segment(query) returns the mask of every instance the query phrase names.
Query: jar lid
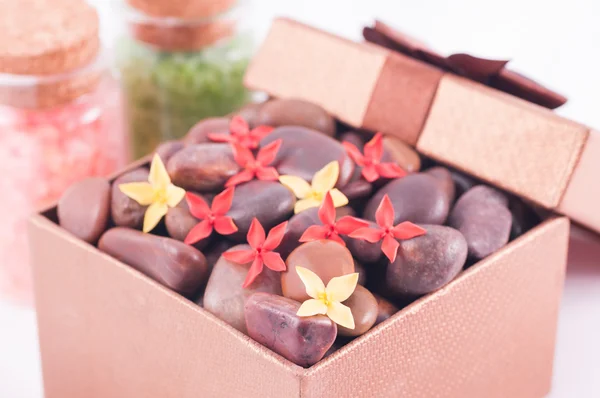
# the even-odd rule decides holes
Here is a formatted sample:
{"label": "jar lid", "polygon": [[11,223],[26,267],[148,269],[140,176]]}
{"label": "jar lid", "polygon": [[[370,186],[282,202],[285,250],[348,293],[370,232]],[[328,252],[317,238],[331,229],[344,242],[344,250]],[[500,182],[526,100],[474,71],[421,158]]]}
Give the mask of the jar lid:
{"label": "jar lid", "polygon": [[133,37],[139,41],[163,51],[195,51],[212,46],[234,36],[237,30],[241,9],[238,4],[236,6],[221,13],[208,17],[190,18],[186,19],[173,17],[157,17],[146,14],[130,6],[125,10],[127,17],[129,28]]}
{"label": "jar lid", "polygon": [[172,17],[186,19],[208,18],[224,12],[233,7],[237,2],[237,0],[126,0],[130,6],[150,16],[159,17]]}
{"label": "jar lid", "polygon": [[83,0],[0,0],[0,73],[20,75],[48,75],[64,73],[87,65],[96,58],[100,47],[99,40],[99,21],[96,11]]}

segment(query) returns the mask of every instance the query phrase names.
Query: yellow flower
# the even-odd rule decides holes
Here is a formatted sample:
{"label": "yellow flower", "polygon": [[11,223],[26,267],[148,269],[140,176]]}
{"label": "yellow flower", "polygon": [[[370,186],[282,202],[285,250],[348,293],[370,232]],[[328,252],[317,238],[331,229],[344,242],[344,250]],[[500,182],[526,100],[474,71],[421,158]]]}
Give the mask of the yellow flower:
{"label": "yellow flower", "polygon": [[339,164],[336,160],[328,164],[316,173],[313,177],[311,185],[300,177],[289,175],[284,175],[279,177],[279,182],[289,188],[295,195],[299,199],[296,203],[294,211],[296,214],[309,208],[320,206],[328,191],[331,194],[335,207],[340,207],[348,204],[348,199],[344,194],[334,187],[339,177]]}
{"label": "yellow flower", "polygon": [[122,184],[119,185],[119,189],[127,196],[143,206],[148,206],[144,219],[143,232],[149,232],[155,228],[162,218],[167,212],[169,207],[174,207],[178,205],[185,196],[185,190],[172,184],[170,178],[162,161],[158,155],[155,155],[152,161],[149,175],[148,182],[137,182]]}
{"label": "yellow flower", "polygon": [[355,290],[358,280],[359,274],[355,273],[332,278],[326,288],[318,275],[308,269],[301,267],[296,267],[296,271],[306,288],[306,292],[312,299],[306,300],[298,310],[297,315],[301,317],[311,316],[319,314],[326,315],[334,322],[348,329],[354,329],[355,325],[352,313],[350,308],[340,303],[349,298]]}

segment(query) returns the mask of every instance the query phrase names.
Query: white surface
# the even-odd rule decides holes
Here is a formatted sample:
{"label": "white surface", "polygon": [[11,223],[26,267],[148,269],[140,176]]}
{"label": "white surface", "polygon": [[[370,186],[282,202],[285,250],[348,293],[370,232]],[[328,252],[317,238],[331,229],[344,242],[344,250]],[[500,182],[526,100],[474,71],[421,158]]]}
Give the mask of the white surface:
{"label": "white surface", "polygon": [[[570,98],[569,104],[558,112],[588,124],[600,128],[600,114],[596,97],[600,84],[600,3],[596,0],[572,0],[568,2],[553,0],[505,0],[501,2],[474,0],[440,0],[418,1],[373,0],[367,1],[333,0],[275,1],[255,0],[251,16],[260,38],[265,34],[271,18],[278,15],[290,16],[354,39],[360,39],[360,27],[377,17],[428,42],[444,53],[461,51],[483,56],[513,59],[512,67],[555,88]],[[569,268],[560,320],[553,392],[550,398],[600,398],[600,267],[598,258],[592,258]],[[11,306],[0,302],[0,398],[41,398],[41,386],[34,317],[32,311]],[[103,34],[107,41],[113,40],[120,30],[118,20],[108,7],[109,0],[89,0],[99,6],[104,19]]]}

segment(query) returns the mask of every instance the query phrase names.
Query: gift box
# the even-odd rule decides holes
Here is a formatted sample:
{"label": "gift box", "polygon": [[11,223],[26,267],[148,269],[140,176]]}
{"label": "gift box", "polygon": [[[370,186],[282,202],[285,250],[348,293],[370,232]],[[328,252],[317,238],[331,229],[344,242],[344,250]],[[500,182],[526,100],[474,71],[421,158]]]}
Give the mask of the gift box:
{"label": "gift box", "polygon": [[[30,235],[43,374],[46,397],[263,397],[482,397],[543,397],[550,391],[557,321],[568,248],[569,218],[551,215],[495,253],[464,270],[456,279],[434,293],[421,297],[385,321],[311,367],[302,368],[271,351],[187,299],[57,226],[57,210],[56,205],[31,218]],[[428,104],[439,99],[439,88],[450,78],[439,70],[373,45],[351,43],[286,20],[279,20],[265,45],[267,49],[280,26],[299,41],[305,40],[316,51],[336,56],[337,43],[357,60],[340,74],[357,85],[338,84],[314,94],[319,78],[333,77],[328,66],[299,65],[294,77],[306,91],[291,93],[261,87],[275,96],[299,96],[317,103],[346,123],[376,130],[381,123],[421,142],[431,122]],[[415,95],[406,105],[419,103],[426,111],[399,122],[391,116],[389,101],[399,97],[396,83]],[[507,168],[496,184],[504,188],[520,186],[519,173]],[[246,80],[257,88],[256,76],[267,76],[260,65],[266,50],[264,46]],[[558,188],[547,179],[534,193],[549,199]],[[288,84],[284,73],[270,75],[278,88]],[[374,87],[387,100],[375,105],[369,96]],[[428,155],[445,146],[432,141],[422,149]],[[401,78],[406,71],[422,75],[423,81]],[[486,167],[468,172],[485,179]],[[148,163],[147,158],[114,176]],[[455,116],[450,111],[447,129],[452,130]],[[384,70],[390,79],[377,82]],[[466,145],[457,135],[456,146]],[[363,64],[360,60],[364,53],[369,55]]]}
{"label": "gift box", "polygon": [[[265,42],[251,64],[246,76],[246,85],[279,97],[295,97],[317,103],[349,125],[397,136],[430,158],[470,174],[548,209],[561,213],[595,232],[600,232],[600,212],[597,207],[600,197],[600,184],[596,183],[594,171],[600,167],[600,132],[557,115],[548,109],[561,104],[565,99],[534,82],[498,66],[494,62],[505,66],[506,62],[482,60],[462,54],[443,58],[404,36],[394,38],[401,49],[411,49],[413,57],[374,43],[355,43],[288,19],[279,19],[274,24]],[[476,78],[505,89],[506,93],[472,80]],[[384,26],[383,30],[390,37],[399,36],[398,32]],[[496,74],[480,78],[486,68],[492,68]],[[456,69],[471,79],[453,73]],[[457,57],[464,57],[456,67]],[[467,74],[469,67],[476,70]],[[431,61],[426,63],[414,57]]]}

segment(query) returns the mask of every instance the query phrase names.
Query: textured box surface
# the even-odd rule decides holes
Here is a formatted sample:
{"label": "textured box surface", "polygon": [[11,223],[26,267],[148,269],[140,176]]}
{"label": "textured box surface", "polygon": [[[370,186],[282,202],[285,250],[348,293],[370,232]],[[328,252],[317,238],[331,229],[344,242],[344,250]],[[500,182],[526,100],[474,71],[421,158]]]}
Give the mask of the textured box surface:
{"label": "textured box surface", "polygon": [[46,398],[83,397],[93,398],[170,397],[176,398],[197,397],[399,397],[542,397],[549,391],[552,368],[558,307],[564,279],[569,223],[565,217],[548,220],[495,254],[469,269],[443,289],[416,302],[312,368],[303,369],[280,357],[233,329],[199,307],[154,282],[136,271],[73,237],[43,216],[35,216],[30,225],[38,318]]}

